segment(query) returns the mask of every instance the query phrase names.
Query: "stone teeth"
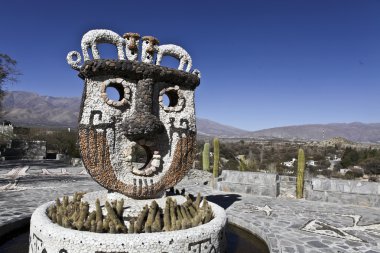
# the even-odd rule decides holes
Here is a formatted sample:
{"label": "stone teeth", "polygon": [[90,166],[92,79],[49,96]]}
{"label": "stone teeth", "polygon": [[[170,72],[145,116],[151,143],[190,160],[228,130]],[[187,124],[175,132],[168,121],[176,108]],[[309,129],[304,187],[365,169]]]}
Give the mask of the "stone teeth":
{"label": "stone teeth", "polygon": [[153,173],[152,167],[149,168],[145,170],[146,175],[149,175]]}
{"label": "stone teeth", "polygon": [[161,159],[161,156],[159,155],[153,155],[153,159]]}
{"label": "stone teeth", "polygon": [[153,159],[151,163],[151,165],[158,168],[160,165],[160,160],[156,159]]}
{"label": "stone teeth", "polygon": [[135,166],[132,171],[134,174],[139,175],[145,175],[145,171],[137,169]]}

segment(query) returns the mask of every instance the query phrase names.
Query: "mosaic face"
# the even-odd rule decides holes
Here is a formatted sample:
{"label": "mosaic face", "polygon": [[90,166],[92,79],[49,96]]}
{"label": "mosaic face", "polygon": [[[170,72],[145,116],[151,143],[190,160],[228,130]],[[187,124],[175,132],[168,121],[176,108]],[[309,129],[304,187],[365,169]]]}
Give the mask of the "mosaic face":
{"label": "mosaic face", "polygon": [[[90,175],[100,184],[109,190],[118,192],[134,198],[151,198],[157,196],[166,189],[172,187],[181,180],[194,161],[196,132],[194,100],[194,89],[199,83],[199,78],[193,74],[154,65],[122,60],[95,60],[87,61],[81,69],[80,75],[85,79],[79,123],[79,141],[83,162]],[[144,158],[139,160],[136,156]],[[112,89],[115,94],[111,95]]]}
{"label": "mosaic face", "polygon": [[[82,56],[78,51],[70,51],[67,56],[67,62],[74,69],[80,72],[79,76],[85,80],[84,89],[79,120],[79,140],[83,162],[90,175],[100,184],[109,190],[118,192],[133,198],[150,198],[159,196],[164,190],[173,186],[181,180],[194,161],[196,132],[194,104],[194,90],[199,85],[200,77],[200,70],[194,69],[191,74],[191,57],[183,48],[171,44],[158,46],[159,42],[156,38],[149,36],[143,36],[144,42],[141,47],[141,62],[138,62],[140,34],[134,33],[125,33],[122,37],[110,30],[98,29],[89,31],[82,36],[81,45],[84,62],[81,66]],[[101,43],[113,44],[117,49],[117,60],[102,60],[97,46]],[[158,66],[163,55],[176,58],[180,61],[179,70]],[[185,71],[181,71],[184,67],[184,62],[188,63]],[[89,51],[90,49],[93,59],[91,61]]]}

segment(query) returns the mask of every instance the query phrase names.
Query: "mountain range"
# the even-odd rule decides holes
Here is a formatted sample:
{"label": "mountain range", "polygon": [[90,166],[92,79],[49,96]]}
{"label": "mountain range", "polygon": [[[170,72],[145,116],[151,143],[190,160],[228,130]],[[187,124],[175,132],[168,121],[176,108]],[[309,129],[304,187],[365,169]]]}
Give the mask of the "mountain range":
{"label": "mountain range", "polygon": [[[327,139],[339,136],[355,142],[365,142],[380,143],[380,123],[362,123],[358,122],[350,123],[314,124],[291,126],[279,127],[255,131],[249,131],[230,126],[224,125],[207,119],[197,118],[197,126],[198,134],[207,137],[217,136],[223,138],[274,138],[291,139],[318,140]],[[58,97],[44,96],[34,93],[22,91],[10,91],[6,93],[3,101],[4,119],[11,121],[15,126],[40,127],[69,127],[76,128],[78,120],[79,110],[81,98],[77,97]]]}

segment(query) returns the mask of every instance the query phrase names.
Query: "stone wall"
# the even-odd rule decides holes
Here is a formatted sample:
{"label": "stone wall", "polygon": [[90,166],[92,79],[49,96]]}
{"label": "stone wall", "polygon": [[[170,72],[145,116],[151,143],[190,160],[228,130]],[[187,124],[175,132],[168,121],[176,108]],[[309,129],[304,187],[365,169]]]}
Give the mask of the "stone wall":
{"label": "stone wall", "polygon": [[279,193],[279,186],[280,188],[279,180],[279,176],[276,174],[267,173],[249,172],[232,171],[228,170],[224,170],[215,185],[217,190],[229,192],[237,192],[251,194],[255,195],[277,197]]}
{"label": "stone wall", "polygon": [[[305,180],[304,187],[304,195],[305,199],[315,201],[333,202],[334,203],[359,205],[363,206],[380,207],[380,183],[374,182],[366,182],[355,180],[349,180],[313,178],[309,180]],[[276,197],[295,198],[296,186],[296,177],[290,176],[280,176],[276,174],[266,173],[232,171],[224,170],[214,186],[218,190],[229,192],[245,193],[255,195]]]}
{"label": "stone wall", "polygon": [[356,205],[367,206],[380,207],[380,183],[374,182],[366,182],[355,180],[324,179],[316,178],[311,179],[311,190],[306,191],[306,199],[316,201],[321,201],[338,203],[345,204],[352,204]]}
{"label": "stone wall", "polygon": [[280,182],[280,190],[279,194],[282,198],[283,197],[295,198],[296,188],[296,177],[292,176],[279,176]]}

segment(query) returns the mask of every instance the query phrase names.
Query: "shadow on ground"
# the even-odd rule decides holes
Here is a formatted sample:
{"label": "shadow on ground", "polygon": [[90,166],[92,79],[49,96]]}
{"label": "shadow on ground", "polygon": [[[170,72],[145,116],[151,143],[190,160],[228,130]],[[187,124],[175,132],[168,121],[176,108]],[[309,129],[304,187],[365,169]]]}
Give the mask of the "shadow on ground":
{"label": "shadow on ground", "polygon": [[31,166],[29,167],[36,166],[44,168],[46,167],[50,169],[55,168],[69,167],[70,165],[64,162],[65,161],[53,160],[7,160],[5,161],[1,161],[0,164],[0,169],[10,169],[16,167]]}
{"label": "shadow on ground", "polygon": [[210,195],[206,196],[206,198],[207,200],[216,204],[217,204],[225,209],[226,209],[231,206],[234,202],[241,200],[241,195],[237,194],[225,194],[221,195]]}

